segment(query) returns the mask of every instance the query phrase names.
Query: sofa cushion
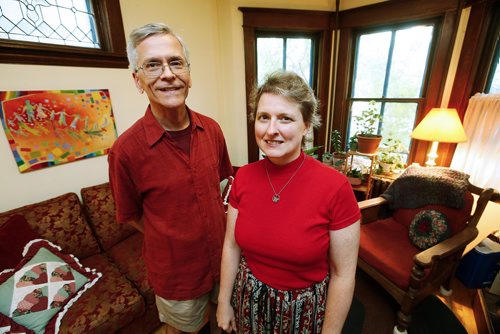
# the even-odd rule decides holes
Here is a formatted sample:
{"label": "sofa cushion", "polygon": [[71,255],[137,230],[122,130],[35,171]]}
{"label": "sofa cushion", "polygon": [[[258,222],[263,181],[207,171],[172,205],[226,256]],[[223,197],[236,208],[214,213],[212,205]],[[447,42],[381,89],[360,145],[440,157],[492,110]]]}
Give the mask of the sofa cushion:
{"label": "sofa cushion", "polygon": [[[159,318],[157,307],[155,303],[151,304],[146,304],[146,310],[144,314],[139,318],[135,319],[135,320],[119,330],[118,333],[122,334],[141,333],[156,333],[158,332],[157,328],[161,325]],[[203,331],[198,332],[202,333]]]}
{"label": "sofa cushion", "polygon": [[116,222],[115,210],[115,206],[109,183],[105,183],[99,185],[83,188],[81,190],[82,202],[90,224],[94,230],[103,250],[107,250],[116,244],[137,231],[135,228],[128,224],[121,224]]}
{"label": "sofa cushion", "polygon": [[13,268],[20,262],[23,256],[22,253],[26,244],[31,240],[39,238],[38,236],[30,226],[26,220],[22,215],[17,214],[10,217],[4,224],[0,226],[0,254],[4,254],[0,258],[0,271]]}
{"label": "sofa cushion", "polygon": [[13,334],[34,334],[34,332],[12,320],[11,318],[0,313],[0,333]]}
{"label": "sofa cushion", "polygon": [[138,232],[112,247],[106,254],[110,257],[112,261],[127,278],[132,281],[146,299],[147,304],[155,303],[155,298],[154,293],[148,282],[147,277],[146,268],[142,258],[143,233]]}
{"label": "sofa cushion", "polygon": [[145,307],[144,299],[134,287],[104,255],[99,254],[82,260],[82,264],[88,267],[95,268],[102,273],[101,279],[89,290],[85,292],[82,296],[67,312],[61,322],[60,333],[114,333],[120,328],[126,325],[143,314]]}
{"label": "sofa cushion", "polygon": [[68,193],[51,199],[17,208],[6,212],[0,213],[0,226],[6,223],[9,218],[15,214],[19,214],[23,215],[31,227],[41,238],[46,239],[61,247],[64,253],[72,254],[81,259],[100,252],[98,244],[89,226],[86,221],[78,196],[74,193]]}
{"label": "sofa cushion", "polygon": [[58,333],[60,322],[65,313],[84,291],[90,289],[100,277],[100,274],[88,268],[84,268],[74,256],[61,253],[59,247],[45,240],[36,239],[29,242],[24,249],[22,260],[14,269],[0,273],[0,312],[10,317],[17,323],[36,332],[53,333]]}
{"label": "sofa cushion", "polygon": [[360,240],[359,257],[368,263],[401,288],[405,290],[409,287],[410,273],[413,266],[413,257],[420,251],[408,241],[408,230],[406,226],[398,224],[392,217],[372,223],[361,225]]}

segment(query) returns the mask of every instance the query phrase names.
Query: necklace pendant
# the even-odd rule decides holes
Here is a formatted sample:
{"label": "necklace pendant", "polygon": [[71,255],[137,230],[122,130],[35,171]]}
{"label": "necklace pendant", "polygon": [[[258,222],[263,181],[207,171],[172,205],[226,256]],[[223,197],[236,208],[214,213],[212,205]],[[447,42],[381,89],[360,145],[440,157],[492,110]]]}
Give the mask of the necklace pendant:
{"label": "necklace pendant", "polygon": [[276,194],[272,197],[272,201],[275,203],[278,203],[280,199],[280,196],[277,194]]}

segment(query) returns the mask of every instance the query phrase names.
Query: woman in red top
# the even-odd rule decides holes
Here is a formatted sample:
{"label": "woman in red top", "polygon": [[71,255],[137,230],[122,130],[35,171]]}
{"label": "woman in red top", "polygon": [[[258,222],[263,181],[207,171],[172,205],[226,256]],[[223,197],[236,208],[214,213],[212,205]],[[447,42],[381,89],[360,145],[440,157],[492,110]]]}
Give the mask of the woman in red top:
{"label": "woman in red top", "polygon": [[251,333],[341,333],[353,296],[359,239],[359,226],[360,212],[352,190],[345,176],[333,169],[304,154],[301,149],[303,138],[312,126],[319,125],[316,100],[312,91],[305,81],[293,72],[277,72],[270,75],[254,95],[255,138],[266,158],[239,169],[230,194],[227,225],[222,257],[220,289],[217,312],[218,324],[225,332]]}

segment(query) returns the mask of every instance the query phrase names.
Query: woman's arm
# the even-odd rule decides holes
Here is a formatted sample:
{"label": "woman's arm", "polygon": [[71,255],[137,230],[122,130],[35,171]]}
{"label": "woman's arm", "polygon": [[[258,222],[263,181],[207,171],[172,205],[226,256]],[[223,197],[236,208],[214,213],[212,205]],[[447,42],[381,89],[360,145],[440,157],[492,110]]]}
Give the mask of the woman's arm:
{"label": "woman's arm", "polygon": [[229,205],[227,215],[227,223],[225,237],[222,254],[221,271],[220,290],[218,298],[217,316],[218,326],[229,333],[233,330],[236,330],[234,311],[231,305],[231,298],[239,264],[241,251],[235,240],[235,235],[234,235],[236,219],[238,214],[238,210]]}
{"label": "woman's arm", "polygon": [[341,333],[346,318],[351,305],[354,292],[357,261],[359,244],[360,226],[360,220],[347,227],[340,230],[330,231],[330,243],[329,256],[330,278],[326,303],[326,307],[325,318],[322,333]]}

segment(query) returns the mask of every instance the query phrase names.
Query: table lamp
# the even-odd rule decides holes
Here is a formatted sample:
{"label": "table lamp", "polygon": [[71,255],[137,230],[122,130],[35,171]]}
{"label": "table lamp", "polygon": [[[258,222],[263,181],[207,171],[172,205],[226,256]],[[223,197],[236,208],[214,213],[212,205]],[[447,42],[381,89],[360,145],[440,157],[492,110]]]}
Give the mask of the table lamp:
{"label": "table lamp", "polygon": [[452,108],[432,108],[429,112],[413,131],[411,135],[411,138],[428,141],[432,141],[432,145],[427,157],[426,166],[435,166],[436,164],[435,159],[438,157],[437,150],[439,142],[454,143],[465,142],[467,138],[456,109]]}

